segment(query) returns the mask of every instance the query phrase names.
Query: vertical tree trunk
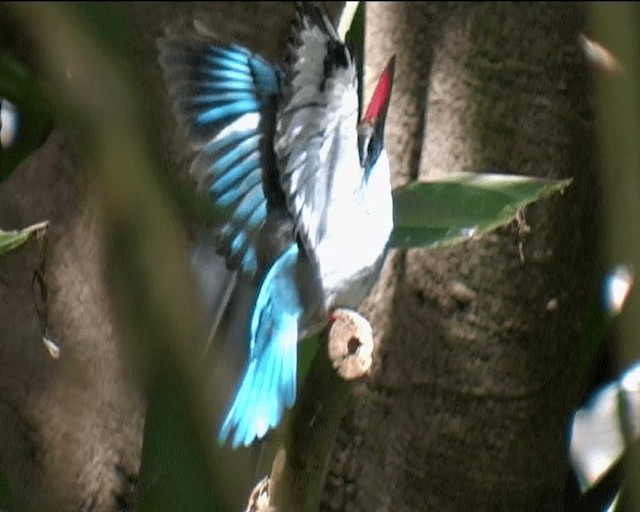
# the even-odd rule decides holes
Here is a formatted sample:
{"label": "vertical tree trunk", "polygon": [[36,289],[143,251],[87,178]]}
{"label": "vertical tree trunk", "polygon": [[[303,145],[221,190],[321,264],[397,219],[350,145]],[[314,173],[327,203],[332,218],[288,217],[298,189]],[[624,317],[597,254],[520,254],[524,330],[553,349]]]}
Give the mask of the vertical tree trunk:
{"label": "vertical tree trunk", "polygon": [[583,7],[575,4],[537,4],[477,3],[457,4],[375,3],[367,5],[366,68],[369,85],[392,53],[398,57],[386,142],[398,185],[456,171],[493,171],[575,179],[568,192],[527,208],[522,221],[451,249],[395,251],[388,259],[383,276],[367,304],[368,315],[379,335],[377,366],[370,382],[359,390],[343,423],[327,480],[325,510],[496,510],[560,510],[566,474],[565,461],[566,428],[577,390],[576,350],[595,257],[599,199],[595,173],[591,90],[577,38],[584,25]]}
{"label": "vertical tree trunk", "polygon": [[15,500],[33,510],[114,510],[131,499],[133,479],[138,470],[142,428],[143,402],[129,376],[120,345],[120,334],[110,300],[96,196],[88,195],[86,183],[69,155],[70,149],[59,132],[54,132],[40,149],[0,187],[0,227],[4,229],[20,228],[43,220],[50,221],[46,258],[46,284],[48,291],[48,334],[60,347],[59,358],[50,357],[42,342],[42,328],[36,305],[41,305],[40,288],[34,284],[33,276],[40,264],[39,247],[34,239],[15,252],[0,258],[0,470]]}

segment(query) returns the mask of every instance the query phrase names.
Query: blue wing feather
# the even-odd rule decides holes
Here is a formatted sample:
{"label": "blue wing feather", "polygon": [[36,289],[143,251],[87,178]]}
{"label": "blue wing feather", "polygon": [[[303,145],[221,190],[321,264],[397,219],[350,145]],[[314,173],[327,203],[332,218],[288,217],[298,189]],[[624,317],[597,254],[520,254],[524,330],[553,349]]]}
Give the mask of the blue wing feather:
{"label": "blue wing feather", "polygon": [[259,136],[251,136],[240,143],[231,147],[227,146],[224,151],[216,153],[217,158],[215,162],[209,169],[212,175],[217,178],[217,182],[222,181],[223,175],[225,179],[235,181],[239,178],[244,177],[248,170],[238,165],[247,158],[246,157],[259,150]]}
{"label": "blue wing feather", "polygon": [[[217,68],[222,68],[226,70],[239,72],[246,76],[247,71],[250,69],[247,62],[246,56],[247,55],[240,51],[235,52],[231,51],[223,54],[218,47],[217,50],[205,56],[205,59],[211,64]],[[209,74],[212,70],[205,70]]]}
{"label": "blue wing feather", "polygon": [[258,208],[263,200],[263,196],[261,188],[257,187],[253,187],[250,192],[246,194],[238,204],[234,213],[233,218],[242,221],[247,220],[257,207]]}
{"label": "blue wing feather", "polygon": [[213,60],[222,58],[230,62],[234,62],[246,65],[247,59],[251,54],[245,49],[237,45],[228,45],[226,46],[213,46],[209,48],[209,51],[205,57],[209,60]]}
{"label": "blue wing feather", "polygon": [[199,40],[175,40],[162,38],[157,41],[160,52],[159,61],[165,72],[176,113],[192,146],[199,152],[192,165],[192,171],[215,205],[225,209],[228,215],[226,224],[220,230],[216,246],[230,268],[238,268],[251,277],[255,276],[257,268],[255,249],[255,238],[266,218],[268,202],[275,192],[264,189],[274,186],[274,180],[264,179],[276,172],[271,140],[265,144],[264,139],[271,136],[273,116],[268,110],[272,99],[279,94],[282,72],[270,63],[237,45],[217,45]]}
{"label": "blue wing feather", "polygon": [[256,101],[250,90],[235,90],[231,91],[224,89],[220,89],[221,92],[214,91],[209,94],[204,94],[195,98],[191,98],[183,103],[184,106],[191,106],[195,108],[201,108],[201,105],[209,105],[215,102],[225,102],[248,101]]}
{"label": "blue wing feather", "polygon": [[264,202],[258,206],[246,221],[247,225],[255,227],[259,225],[266,217],[267,213],[267,208]]}
{"label": "blue wing feather", "polygon": [[218,202],[222,207],[227,207],[236,201],[245,194],[252,188],[257,186],[261,186],[261,181],[260,177],[255,175],[255,173],[249,173],[239,184],[233,187],[229,186],[225,186],[223,187],[220,181],[214,183],[210,189],[212,192],[217,193],[219,197]]}
{"label": "blue wing feather", "polygon": [[240,100],[242,101],[225,102],[221,101],[202,103],[207,106],[207,110],[198,114],[195,121],[202,124],[213,123],[226,118],[236,118],[246,113],[254,112],[259,108],[259,104],[255,101]]}

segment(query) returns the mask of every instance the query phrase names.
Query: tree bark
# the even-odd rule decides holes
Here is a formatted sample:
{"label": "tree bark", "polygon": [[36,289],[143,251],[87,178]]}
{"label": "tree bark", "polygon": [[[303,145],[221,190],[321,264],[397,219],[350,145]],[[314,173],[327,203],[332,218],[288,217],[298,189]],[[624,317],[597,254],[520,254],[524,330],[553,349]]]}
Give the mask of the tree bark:
{"label": "tree bark", "polygon": [[528,510],[561,510],[566,476],[565,454],[567,423],[575,403],[577,388],[576,350],[596,256],[599,200],[595,160],[591,85],[577,39],[585,20],[583,6],[575,4],[437,3],[374,3],[366,5],[366,84],[371,84],[391,54],[397,53],[396,75],[386,137],[396,185],[458,171],[493,171],[574,179],[568,192],[527,208],[521,221],[451,249],[396,251],[389,256],[383,275],[364,308],[379,336],[378,363],[369,384],[360,388],[342,425],[325,490],[324,510]]}
{"label": "tree bark", "polygon": [[0,467],[15,500],[31,510],[114,510],[131,499],[138,467],[141,442],[143,403],[127,371],[120,345],[120,334],[110,300],[98,209],[70,155],[70,149],[60,132],[54,132],[40,149],[0,187],[0,225],[4,229],[18,228],[44,220],[50,221],[46,258],[46,285],[48,289],[48,333],[60,347],[59,359],[51,358],[42,342],[43,332],[35,304],[40,302],[40,289],[32,283],[33,273],[41,265],[37,241],[30,241],[22,248],[0,259]]}

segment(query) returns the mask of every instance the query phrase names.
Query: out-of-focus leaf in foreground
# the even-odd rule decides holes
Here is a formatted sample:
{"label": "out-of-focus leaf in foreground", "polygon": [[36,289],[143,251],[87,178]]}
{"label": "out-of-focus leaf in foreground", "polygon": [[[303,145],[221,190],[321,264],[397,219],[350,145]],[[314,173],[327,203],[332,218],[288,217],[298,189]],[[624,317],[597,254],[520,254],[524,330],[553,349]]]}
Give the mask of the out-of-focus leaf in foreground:
{"label": "out-of-focus leaf in foreground", "polygon": [[395,190],[393,195],[394,207],[394,230],[391,237],[391,246],[398,248],[412,248],[419,247],[434,248],[448,246],[463,242],[473,236],[491,231],[512,221],[523,207],[564,189],[571,183],[570,179],[559,180],[515,175],[462,173],[457,173],[430,182],[417,182]]}
{"label": "out-of-focus leaf in foreground", "polygon": [[43,232],[48,228],[48,222],[42,222],[40,223],[34,224],[21,230],[7,231],[0,229],[0,257],[4,256],[5,254],[22,246],[32,235]]}
{"label": "out-of-focus leaf in foreground", "polygon": [[144,438],[143,453],[144,466],[141,475],[141,489],[138,507],[139,512],[170,510],[217,510],[215,488],[208,484],[206,476],[209,472],[202,448],[190,422],[189,411],[185,408],[186,398],[180,395],[180,385],[173,382],[164,381],[156,388],[150,398]]}
{"label": "out-of-focus leaf in foreground", "polygon": [[303,341],[299,346],[299,357],[298,372],[301,378],[304,378],[308,372],[310,367],[317,352],[320,341],[317,335]]}
{"label": "out-of-focus leaf in foreground", "polygon": [[18,164],[40,146],[48,132],[52,124],[50,111],[37,81],[21,63],[7,55],[0,53],[0,112],[2,116],[0,136],[1,147],[0,164],[0,180],[6,178]]}
{"label": "out-of-focus leaf in foreground", "polygon": [[[61,127],[74,137],[78,160],[89,177],[92,189],[98,193],[111,289],[121,323],[127,360],[147,393],[148,405],[139,492],[140,510],[168,511],[183,510],[197,511],[232,510],[230,494],[237,486],[233,478],[235,462],[215,444],[209,411],[218,398],[214,393],[207,394],[197,371],[199,350],[194,341],[205,338],[198,319],[178,222],[173,211],[173,205],[156,172],[162,167],[149,150],[140,109],[140,94],[126,64],[136,47],[129,42],[127,55],[116,51],[122,44],[111,40],[122,33],[109,26],[119,15],[106,4],[101,4],[100,11],[87,16],[86,10],[73,3],[16,3],[12,7],[39,49]],[[169,447],[182,450],[180,457]]]}

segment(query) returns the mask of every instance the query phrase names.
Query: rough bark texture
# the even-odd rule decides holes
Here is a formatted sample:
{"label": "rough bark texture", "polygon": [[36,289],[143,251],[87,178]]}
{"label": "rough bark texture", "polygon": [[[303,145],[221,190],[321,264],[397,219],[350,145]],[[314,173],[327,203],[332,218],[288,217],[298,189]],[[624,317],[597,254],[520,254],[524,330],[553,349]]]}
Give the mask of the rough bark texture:
{"label": "rough bark texture", "polygon": [[492,170],[550,177],[574,177],[569,192],[526,209],[524,221],[446,251],[409,250],[392,253],[379,284],[365,308],[380,338],[377,368],[369,385],[360,390],[343,424],[327,483],[324,510],[557,510],[562,509],[566,428],[577,390],[576,351],[596,248],[598,199],[595,168],[590,85],[577,39],[585,19],[580,4],[420,4],[376,3],[367,5],[367,81],[369,85],[391,54],[397,53],[396,78],[388,122],[387,143],[398,186],[413,178],[428,179],[447,172]]}
{"label": "rough bark texture", "polygon": [[17,499],[35,510],[116,510],[131,498],[132,485],[138,471],[143,409],[140,397],[128,377],[119,344],[120,337],[108,295],[106,270],[97,209],[86,192],[81,173],[69,157],[70,151],[60,133],[54,132],[39,151],[0,187],[0,224],[4,229],[17,228],[43,220],[50,220],[46,275],[49,294],[49,333],[61,348],[59,360],[53,359],[43,346],[41,325],[34,303],[40,292],[37,287],[32,288],[32,277],[39,264],[38,246],[34,241],[0,260],[0,468]]}

